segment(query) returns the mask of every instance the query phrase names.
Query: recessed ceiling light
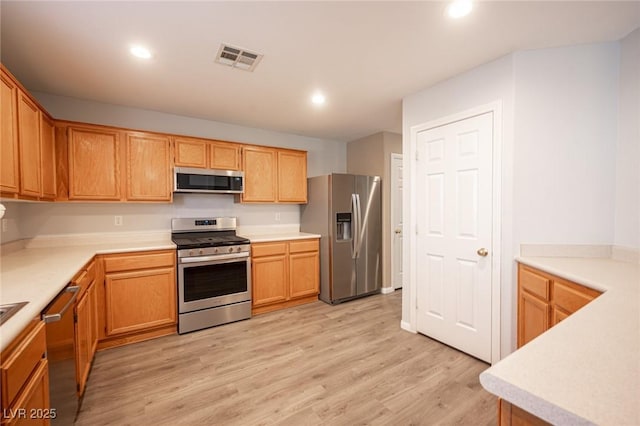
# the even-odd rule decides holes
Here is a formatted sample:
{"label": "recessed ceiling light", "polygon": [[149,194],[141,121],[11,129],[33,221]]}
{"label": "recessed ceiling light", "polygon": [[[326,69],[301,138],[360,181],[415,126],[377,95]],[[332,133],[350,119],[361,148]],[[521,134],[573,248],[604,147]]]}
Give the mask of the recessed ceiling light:
{"label": "recessed ceiling light", "polygon": [[320,105],[324,104],[326,102],[326,98],[325,97],[322,93],[318,92],[317,92],[312,96],[311,100],[313,104]]}
{"label": "recessed ceiling light", "polygon": [[150,59],[152,56],[151,52],[146,48],[142,46],[138,45],[135,45],[130,48],[130,53],[135,56],[139,58],[146,59]]}
{"label": "recessed ceiling light", "polygon": [[454,0],[447,8],[447,13],[451,18],[456,19],[463,17],[469,14],[473,7],[471,0]]}

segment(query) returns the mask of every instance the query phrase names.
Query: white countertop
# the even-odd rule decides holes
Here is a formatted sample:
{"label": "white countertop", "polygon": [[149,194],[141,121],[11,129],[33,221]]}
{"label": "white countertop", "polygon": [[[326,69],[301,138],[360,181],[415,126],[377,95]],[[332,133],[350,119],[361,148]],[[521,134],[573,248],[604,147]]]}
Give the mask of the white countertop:
{"label": "white countertop", "polygon": [[519,262],[604,292],[602,295],[563,321],[485,371],[480,376],[481,385],[490,392],[553,424],[640,425],[640,265],[601,258],[518,257]]}
{"label": "white countertop", "polygon": [[[176,249],[170,238],[170,233],[166,231],[153,231],[149,232],[112,234],[81,234],[37,237],[22,243],[26,246],[15,251],[7,250],[0,258],[0,304],[20,302],[29,303],[0,326],[0,351],[6,347],[27,325],[32,319],[39,315],[44,309],[70,281],[83,266],[96,254],[104,254],[151,250]],[[321,235],[298,232],[290,226],[259,229],[264,233],[246,233],[240,235],[250,239],[251,243],[316,238]],[[92,243],[101,240],[100,244]]]}
{"label": "white countertop", "polygon": [[247,233],[241,234],[241,236],[249,239],[253,243],[271,242],[275,241],[296,240],[301,239],[320,238],[322,235],[300,232],[283,232],[285,233],[261,234],[249,234]]}
{"label": "white countertop", "polygon": [[43,310],[70,281],[81,268],[96,254],[103,254],[151,250],[176,249],[172,241],[168,237],[161,237],[155,240],[151,239],[124,241],[113,241],[96,244],[46,246],[46,244],[36,243],[23,249],[0,256],[0,304],[19,302],[30,302],[0,326],[0,351],[4,349],[26,326],[34,318],[40,315]]}

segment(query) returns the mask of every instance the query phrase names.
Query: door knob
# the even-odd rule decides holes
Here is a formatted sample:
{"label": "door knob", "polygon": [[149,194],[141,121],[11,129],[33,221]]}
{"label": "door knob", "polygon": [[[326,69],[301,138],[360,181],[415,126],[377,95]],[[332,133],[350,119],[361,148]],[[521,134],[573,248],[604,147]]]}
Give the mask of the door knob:
{"label": "door knob", "polygon": [[400,234],[402,232],[401,229],[396,229],[395,232],[395,234]]}
{"label": "door knob", "polygon": [[477,250],[477,254],[482,257],[486,257],[488,254],[488,250],[485,248],[481,248]]}

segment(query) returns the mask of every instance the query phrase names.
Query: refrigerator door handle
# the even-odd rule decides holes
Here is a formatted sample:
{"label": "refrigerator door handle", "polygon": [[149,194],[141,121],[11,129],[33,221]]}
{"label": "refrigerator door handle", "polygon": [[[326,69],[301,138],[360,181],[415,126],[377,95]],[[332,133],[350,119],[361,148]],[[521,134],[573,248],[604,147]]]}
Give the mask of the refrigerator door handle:
{"label": "refrigerator door handle", "polygon": [[362,241],[362,216],[360,198],[359,194],[354,194],[356,203],[356,210],[355,214],[357,226],[356,232],[357,238],[355,248],[355,258],[359,258],[361,249]]}
{"label": "refrigerator door handle", "polygon": [[351,194],[351,205],[352,225],[352,229],[351,231],[352,235],[351,250],[352,258],[355,259],[357,258],[357,253],[359,233],[359,214],[357,194]]}

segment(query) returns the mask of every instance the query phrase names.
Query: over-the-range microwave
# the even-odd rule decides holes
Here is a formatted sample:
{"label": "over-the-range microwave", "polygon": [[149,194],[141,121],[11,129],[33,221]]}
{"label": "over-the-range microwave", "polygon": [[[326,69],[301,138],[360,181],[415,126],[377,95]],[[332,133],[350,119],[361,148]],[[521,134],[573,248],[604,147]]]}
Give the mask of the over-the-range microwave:
{"label": "over-the-range microwave", "polygon": [[174,174],[174,192],[203,193],[227,193],[236,194],[243,193],[244,189],[244,173],[240,171],[205,169],[176,167]]}

